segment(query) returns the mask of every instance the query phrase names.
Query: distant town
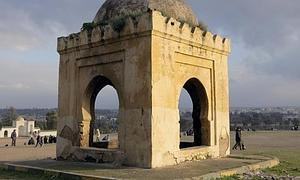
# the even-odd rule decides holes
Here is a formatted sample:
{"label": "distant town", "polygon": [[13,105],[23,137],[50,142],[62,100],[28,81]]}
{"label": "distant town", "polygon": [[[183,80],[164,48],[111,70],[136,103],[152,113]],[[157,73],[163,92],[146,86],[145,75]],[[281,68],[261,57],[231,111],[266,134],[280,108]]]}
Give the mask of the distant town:
{"label": "distant town", "polygon": [[[245,130],[251,131],[262,130],[298,130],[300,123],[300,107],[231,107],[230,110],[230,126],[232,131],[237,127],[241,127]],[[13,121],[15,117],[21,116],[28,120],[33,120],[36,122],[36,126],[42,129],[53,129],[52,125],[47,127],[47,120],[55,121],[55,116],[58,109],[15,109],[11,107],[4,109],[0,109],[0,128],[5,125],[5,120],[11,118]],[[96,110],[95,114],[96,116],[96,120],[94,126],[95,129],[100,129],[101,132],[106,133],[113,133],[117,132],[118,128],[118,110]],[[181,121],[181,131],[185,131],[189,130],[192,126],[192,114],[191,110],[182,110],[180,113]]]}
{"label": "distant town", "polygon": [[241,127],[246,130],[298,130],[300,123],[300,107],[274,107],[248,108],[236,107],[230,109],[230,113],[231,131],[236,127]]}

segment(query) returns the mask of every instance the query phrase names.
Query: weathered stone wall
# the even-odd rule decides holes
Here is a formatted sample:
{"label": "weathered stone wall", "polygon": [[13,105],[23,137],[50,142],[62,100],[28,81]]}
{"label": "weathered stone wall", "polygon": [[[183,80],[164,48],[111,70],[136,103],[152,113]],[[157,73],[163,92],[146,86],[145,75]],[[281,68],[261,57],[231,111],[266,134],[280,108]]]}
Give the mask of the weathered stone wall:
{"label": "weathered stone wall", "polygon": [[[186,24],[176,21],[175,19],[162,16],[159,12],[153,12],[152,61],[152,85],[153,89],[152,96],[153,109],[152,130],[153,135],[152,142],[153,153],[152,162],[153,167],[157,167],[165,165],[173,165],[179,162],[174,155],[175,154],[185,154],[187,159],[194,159],[191,151],[190,155],[187,150],[179,150],[180,139],[179,134],[180,120],[178,108],[179,99],[182,88],[187,81],[192,78],[196,78],[202,83],[205,88],[208,100],[208,113],[206,123],[202,125],[207,129],[209,136],[207,138],[209,146],[198,149],[204,157],[217,157],[220,155],[224,156],[229,153],[229,143],[228,88],[227,57],[230,49],[228,40],[215,35],[214,37],[210,32],[204,32],[197,28],[193,28]],[[180,157],[185,159],[183,155]]]}
{"label": "weathered stone wall", "polygon": [[[63,159],[83,160],[88,156],[95,156],[95,150],[88,152],[90,122],[92,118],[91,98],[92,94],[89,89],[93,90],[97,89],[93,82],[96,77],[106,77],[117,91],[120,103],[119,112],[120,123],[119,128],[120,153],[122,154],[123,160],[118,159],[128,165],[152,168],[176,164],[187,161],[223,156],[229,153],[229,121],[227,56],[230,51],[230,44],[228,40],[177,21],[172,18],[164,17],[159,11],[151,11],[134,18],[127,18],[124,26],[121,31],[116,31],[110,24],[103,26],[98,26],[67,37],[58,38],[58,51],[60,55],[59,106],[57,157]],[[207,137],[203,137],[207,145],[199,148],[180,150],[179,145],[180,141],[179,132],[179,113],[178,106],[180,93],[185,83],[192,78],[198,79],[204,87],[208,102],[207,113],[203,118],[203,131],[207,132]],[[82,148],[86,148],[83,153]]]}
{"label": "weathered stone wall", "polygon": [[[139,22],[139,26],[135,26],[130,18],[128,24],[120,34],[114,31],[111,26],[97,27],[90,31],[83,31],[78,34],[73,34],[68,37],[59,38],[58,49],[61,56],[60,64],[59,107],[58,139],[57,156],[64,159],[85,159],[79,156],[78,146],[84,148],[89,147],[89,134],[92,111],[90,107],[91,101],[91,95],[87,93],[87,89],[95,77],[102,76],[108,78],[117,91],[120,105],[119,110],[120,123],[119,128],[119,134],[120,148],[126,155],[127,159],[126,164],[150,167],[151,139],[150,123],[151,113],[150,65],[151,37],[149,31],[150,23],[149,14],[145,14],[145,18]],[[142,34],[132,34],[137,31]]]}

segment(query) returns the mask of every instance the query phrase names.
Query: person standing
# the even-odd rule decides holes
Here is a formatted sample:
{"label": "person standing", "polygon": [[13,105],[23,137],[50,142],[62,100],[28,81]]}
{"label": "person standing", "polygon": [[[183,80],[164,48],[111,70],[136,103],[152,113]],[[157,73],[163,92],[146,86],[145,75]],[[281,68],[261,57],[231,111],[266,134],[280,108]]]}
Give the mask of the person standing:
{"label": "person standing", "polygon": [[48,144],[48,137],[46,136],[44,136],[44,144]]}
{"label": "person standing", "polygon": [[12,144],[12,146],[16,146],[16,142],[17,134],[15,129],[11,134]]}
{"label": "person standing", "polygon": [[96,142],[100,142],[100,140],[101,134],[99,129],[96,129]]}
{"label": "person standing", "polygon": [[39,133],[38,133],[36,141],[36,146],[35,146],[36,148],[39,144],[41,148],[43,144],[43,137],[41,137]]}

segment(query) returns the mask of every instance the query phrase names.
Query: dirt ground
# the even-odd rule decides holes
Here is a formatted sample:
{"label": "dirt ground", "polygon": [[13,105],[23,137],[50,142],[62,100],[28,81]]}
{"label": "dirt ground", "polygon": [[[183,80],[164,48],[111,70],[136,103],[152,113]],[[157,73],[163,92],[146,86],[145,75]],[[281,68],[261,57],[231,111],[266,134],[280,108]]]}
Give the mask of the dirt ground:
{"label": "dirt ground", "polygon": [[[0,139],[0,163],[6,162],[17,161],[22,161],[37,160],[42,159],[55,158],[56,149],[56,145],[54,144],[45,145],[42,147],[35,148],[35,146],[27,146],[23,145],[29,140],[26,138],[18,138],[16,147],[11,147],[11,140],[10,138],[6,138],[4,139]],[[8,145],[7,147],[5,146]]]}
{"label": "dirt ground", "polygon": [[[281,160],[282,164],[287,166],[284,168],[297,168],[298,164],[300,168],[300,131],[295,132],[289,131],[271,131],[269,132],[243,132],[242,135],[244,141],[247,149],[246,151],[230,151],[234,154],[244,154],[248,155],[250,154],[263,155],[276,156]],[[0,139],[0,162],[17,161],[22,161],[37,160],[42,159],[55,158],[56,144],[46,145],[40,148],[36,148],[33,146],[26,146],[23,144],[29,140],[26,138],[19,138],[17,141],[17,147],[10,147],[11,141],[8,137],[8,139]],[[232,132],[231,137],[231,148],[234,143],[234,132]],[[4,147],[7,143],[8,147]]]}

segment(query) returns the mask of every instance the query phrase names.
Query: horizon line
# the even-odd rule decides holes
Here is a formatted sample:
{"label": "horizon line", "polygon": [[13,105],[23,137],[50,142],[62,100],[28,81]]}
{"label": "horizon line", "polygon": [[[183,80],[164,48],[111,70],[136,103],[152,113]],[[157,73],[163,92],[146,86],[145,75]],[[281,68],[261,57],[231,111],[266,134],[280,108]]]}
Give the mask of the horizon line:
{"label": "horizon line", "polygon": [[[229,108],[300,108],[300,106],[296,106],[290,105],[292,106],[232,106]],[[52,110],[54,109],[58,109],[58,107],[38,107],[26,108],[28,107],[21,108],[17,108],[13,106],[8,106],[5,108],[0,108],[0,110],[10,109],[8,108],[12,107],[15,108],[17,110],[30,110],[28,109],[33,110],[35,109],[40,110],[44,110],[48,109]],[[119,109],[111,108],[107,108],[99,109],[99,108],[95,110],[117,110]],[[181,109],[187,110],[188,109],[193,109],[191,108],[178,108]]]}

